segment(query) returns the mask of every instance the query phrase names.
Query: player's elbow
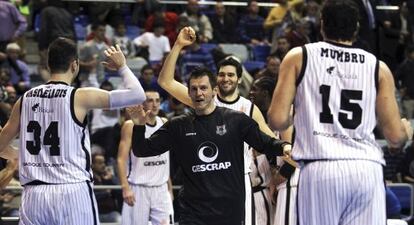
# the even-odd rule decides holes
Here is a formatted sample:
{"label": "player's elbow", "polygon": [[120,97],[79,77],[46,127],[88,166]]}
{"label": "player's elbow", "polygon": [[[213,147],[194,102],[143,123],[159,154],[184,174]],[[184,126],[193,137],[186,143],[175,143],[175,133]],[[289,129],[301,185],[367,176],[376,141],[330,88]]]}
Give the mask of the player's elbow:
{"label": "player's elbow", "polygon": [[404,132],[400,131],[398,132],[394,132],[390,133],[384,132],[384,135],[387,141],[389,146],[393,148],[399,148],[403,147],[408,139],[407,135]]}
{"label": "player's elbow", "polygon": [[163,88],[164,88],[164,89],[168,87],[168,83],[169,83],[167,79],[163,77],[165,76],[161,75],[160,75],[157,80],[158,84]]}
{"label": "player's elbow", "polygon": [[289,126],[289,117],[285,118],[276,114],[274,114],[269,111],[268,116],[267,114],[270,127],[275,130],[280,131],[286,130]]}

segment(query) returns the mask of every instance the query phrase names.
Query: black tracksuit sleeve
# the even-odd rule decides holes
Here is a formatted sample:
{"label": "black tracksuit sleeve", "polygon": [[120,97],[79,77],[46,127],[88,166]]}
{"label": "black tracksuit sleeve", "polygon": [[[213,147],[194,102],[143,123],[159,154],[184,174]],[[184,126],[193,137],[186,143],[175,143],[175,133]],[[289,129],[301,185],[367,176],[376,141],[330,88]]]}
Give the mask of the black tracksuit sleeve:
{"label": "black tracksuit sleeve", "polygon": [[260,130],[258,124],[254,120],[247,116],[243,116],[240,124],[240,129],[245,142],[247,143],[256,150],[264,154],[269,158],[273,158],[274,157],[283,155],[283,147],[287,142],[275,139],[264,133]]}
{"label": "black tracksuit sleeve", "polygon": [[136,157],[145,157],[156,156],[161,154],[172,149],[173,143],[173,138],[170,131],[170,124],[171,123],[167,122],[147,139],[145,137],[145,125],[134,125],[133,129],[132,140],[132,148],[133,152]]}

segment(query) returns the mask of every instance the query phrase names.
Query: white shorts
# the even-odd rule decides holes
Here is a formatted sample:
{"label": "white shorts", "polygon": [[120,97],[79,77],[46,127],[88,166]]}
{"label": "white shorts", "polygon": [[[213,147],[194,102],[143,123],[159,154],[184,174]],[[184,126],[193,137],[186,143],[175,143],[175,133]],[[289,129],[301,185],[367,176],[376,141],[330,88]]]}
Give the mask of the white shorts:
{"label": "white shorts", "polygon": [[22,204],[20,210],[20,225],[99,225],[97,206],[91,183],[87,182],[83,182],[81,183],[64,184],[54,185],[25,185],[22,194]]}
{"label": "white shorts", "polygon": [[273,220],[274,210],[274,208],[271,202],[270,197],[270,193],[268,188],[266,188],[259,191],[255,192],[254,192],[253,196],[254,200],[254,213],[255,225],[271,225]]}
{"label": "white shorts", "polygon": [[274,219],[274,225],[297,225],[297,188],[300,170],[296,167],[295,171],[289,179],[277,187],[277,191],[276,211]]}
{"label": "white shorts", "polygon": [[174,224],[173,217],[173,209],[172,200],[169,192],[167,182],[164,185],[158,186],[149,187],[131,184],[129,184],[132,190],[135,194],[135,202],[134,206],[130,206],[124,201],[122,211],[122,225],[148,225],[149,220],[153,225],[161,225]]}
{"label": "white shorts", "polygon": [[386,225],[385,187],[383,177],[382,165],[376,162],[365,160],[327,160],[325,161],[316,161],[306,164],[302,167],[299,180],[298,197],[299,225],[305,225]]}

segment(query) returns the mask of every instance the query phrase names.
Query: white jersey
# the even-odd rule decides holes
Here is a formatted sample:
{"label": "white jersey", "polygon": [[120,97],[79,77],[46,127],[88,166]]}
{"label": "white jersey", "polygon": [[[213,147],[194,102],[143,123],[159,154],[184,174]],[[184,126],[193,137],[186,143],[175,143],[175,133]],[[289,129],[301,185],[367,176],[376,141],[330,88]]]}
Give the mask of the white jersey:
{"label": "white jersey", "polygon": [[376,125],[376,100],[378,81],[379,62],[375,56],[363,50],[342,45],[324,42],[306,44],[303,48],[303,63],[302,70],[297,82],[297,91],[294,102],[295,108],[294,124],[296,136],[292,153],[294,160],[353,159],[371,160],[384,164],[382,152],[375,140],[373,132]]}
{"label": "white jersey", "polygon": [[20,138],[20,180],[22,185],[34,181],[55,184],[74,183],[92,180],[89,132],[85,122],[78,121],[75,116],[74,105],[74,97],[76,89],[62,82],[49,82],[49,83],[33,88],[25,93],[21,99]]}
{"label": "white jersey", "polygon": [[[129,183],[146,186],[159,186],[164,184],[168,181],[169,177],[170,164],[169,159],[169,151],[157,156],[149,157],[145,157],[139,158],[134,155],[131,150],[130,154],[130,158],[128,178]],[[145,138],[148,138],[164,124],[161,118],[157,116],[156,119],[156,124],[153,126],[146,124]]]}
{"label": "white jersey", "polygon": [[[247,116],[252,117],[254,105],[251,101],[239,95],[237,99],[231,102],[226,101],[220,98],[216,94],[215,99],[215,104],[220,107],[223,107],[242,112],[247,115]],[[253,161],[252,153],[249,148],[249,145],[246,143],[244,143],[244,160],[245,172],[246,174],[250,172],[251,171],[250,166]]]}

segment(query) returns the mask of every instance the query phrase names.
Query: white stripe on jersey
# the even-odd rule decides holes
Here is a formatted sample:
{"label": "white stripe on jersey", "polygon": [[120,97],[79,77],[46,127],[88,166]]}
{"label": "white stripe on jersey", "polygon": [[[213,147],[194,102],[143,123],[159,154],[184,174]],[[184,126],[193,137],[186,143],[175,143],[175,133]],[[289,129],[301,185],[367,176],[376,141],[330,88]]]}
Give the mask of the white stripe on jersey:
{"label": "white stripe on jersey", "polygon": [[[130,151],[130,166],[129,170],[128,181],[133,184],[147,186],[159,186],[166,183],[169,178],[170,163],[169,158],[169,151],[157,156],[139,158],[132,154],[132,151]],[[145,138],[148,138],[157,130],[164,124],[161,118],[157,116],[156,119],[156,123],[154,126],[146,125]]]}
{"label": "white stripe on jersey", "polygon": [[[223,107],[238,111],[243,113],[250,117],[252,117],[253,109],[254,105],[251,101],[241,96],[238,96],[238,97],[235,101],[231,102],[227,102],[221,99],[216,95],[215,98],[215,104],[220,107]],[[244,170],[246,174],[250,172],[251,171],[250,166],[253,161],[252,152],[251,152],[248,144],[244,142]]]}
{"label": "white stripe on jersey", "polygon": [[22,185],[35,180],[56,184],[80,182],[93,179],[90,167],[90,147],[89,132],[86,125],[77,120],[74,113],[73,99],[76,90],[72,87],[62,83],[54,82],[36,87],[26,92],[22,98],[20,125],[20,161],[19,159],[20,179]]}
{"label": "white stripe on jersey", "polygon": [[295,99],[295,113],[294,122],[296,134],[292,155],[295,160],[330,159],[365,159],[384,163],[381,150],[376,142],[372,131],[376,125],[376,117],[375,106],[377,93],[376,88],[378,76],[378,61],[374,55],[360,49],[322,42],[306,44],[303,49],[304,55],[304,64],[303,77],[299,78],[299,82]]}

